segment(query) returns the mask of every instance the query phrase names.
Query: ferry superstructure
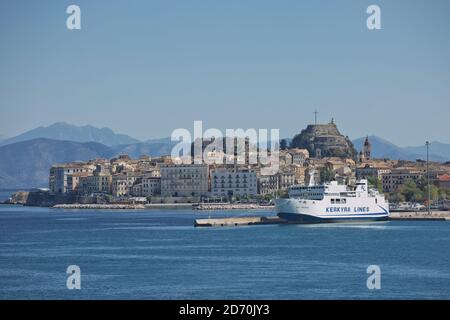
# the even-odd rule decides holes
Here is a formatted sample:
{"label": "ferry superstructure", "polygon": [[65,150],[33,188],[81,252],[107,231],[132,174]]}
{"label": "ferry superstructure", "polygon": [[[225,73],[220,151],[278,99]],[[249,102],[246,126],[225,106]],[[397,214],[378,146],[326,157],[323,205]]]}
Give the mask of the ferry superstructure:
{"label": "ferry superstructure", "polygon": [[326,223],[341,222],[364,221],[380,221],[387,220],[389,216],[389,205],[385,197],[376,190],[368,188],[368,182],[364,179],[357,182],[355,187],[350,187],[346,185],[340,185],[335,181],[321,185],[315,184],[315,178],[316,172],[313,172],[308,186],[297,185],[290,187],[288,192],[289,198],[280,198],[275,200],[276,209],[279,217],[293,223]]}

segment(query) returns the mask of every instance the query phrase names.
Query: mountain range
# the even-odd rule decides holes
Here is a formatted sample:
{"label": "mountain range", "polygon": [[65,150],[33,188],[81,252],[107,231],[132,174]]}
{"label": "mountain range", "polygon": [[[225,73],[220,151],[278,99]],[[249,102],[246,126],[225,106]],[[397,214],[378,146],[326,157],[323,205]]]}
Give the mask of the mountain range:
{"label": "mountain range", "polygon": [[0,145],[4,145],[40,138],[45,138],[59,140],[81,142],[95,142],[110,146],[137,143],[141,141],[124,134],[118,134],[108,128],[97,128],[90,125],[82,126],[77,126],[62,122],[58,122],[46,127],[40,127],[36,128],[14,137],[2,140],[0,136]]}
{"label": "mountain range", "polygon": [[[0,141],[0,188],[17,188],[46,187],[48,183],[48,173],[52,164],[76,161],[84,161],[97,158],[105,158],[109,159],[120,154],[127,154],[134,158],[144,155],[158,156],[170,154],[174,143],[170,138],[152,139],[142,142],[126,135],[118,134],[108,128],[99,129],[91,126],[76,126],[61,122],[47,127],[40,127],[15,137]],[[407,160],[426,159],[426,146],[406,147],[399,147],[384,139],[370,135],[369,140],[372,145],[372,158],[402,159]],[[438,142],[432,142],[430,149],[430,159],[439,162],[450,161],[450,144]],[[365,137],[352,141],[358,151],[362,149]]]}
{"label": "mountain range", "polygon": [[[372,146],[371,155],[374,158],[382,159],[386,158],[394,160],[409,160],[414,161],[418,159],[426,160],[426,147],[424,143],[423,146],[405,147],[400,147],[386,140],[376,136],[369,136],[368,138]],[[433,161],[445,162],[450,160],[450,144],[447,144],[439,142],[431,142],[429,158]],[[358,151],[362,150],[365,139],[365,138],[359,138],[352,141],[355,147]]]}
{"label": "mountain range", "polygon": [[82,142],[59,140],[44,138],[38,138],[30,140],[23,141],[2,146],[0,146],[0,189],[9,189],[39,187],[48,187],[48,176],[50,167],[54,164],[79,161],[84,161],[101,158],[110,159],[121,154],[127,154],[133,158],[137,158],[143,155],[147,155],[158,156],[170,154],[173,144],[169,138],[152,140],[131,144],[108,146],[95,142]]}

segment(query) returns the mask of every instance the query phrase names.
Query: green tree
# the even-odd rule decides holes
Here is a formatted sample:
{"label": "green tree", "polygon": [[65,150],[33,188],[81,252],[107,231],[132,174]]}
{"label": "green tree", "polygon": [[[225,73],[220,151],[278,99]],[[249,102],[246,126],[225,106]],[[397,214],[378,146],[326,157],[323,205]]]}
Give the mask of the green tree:
{"label": "green tree", "polygon": [[399,192],[394,192],[389,194],[389,202],[396,203],[400,202],[404,202],[405,200],[405,198],[403,194]]}
{"label": "green tree", "polygon": [[368,180],[369,187],[373,188],[377,190],[379,191],[377,192],[383,193],[382,183],[381,180],[375,177],[369,177]]}
{"label": "green tree", "polygon": [[423,193],[417,185],[412,180],[408,180],[403,186],[400,191],[403,196],[404,196],[406,201],[411,202],[417,201],[421,201],[424,199],[423,194]]}
{"label": "green tree", "polygon": [[329,182],[333,180],[334,180],[334,175],[333,171],[332,171],[327,168],[323,168],[320,172],[320,178],[321,182],[326,183],[324,182]]}
{"label": "green tree", "polygon": [[[440,192],[439,188],[433,185],[430,185],[430,195],[431,201],[437,201],[439,198]],[[428,198],[428,186],[425,186],[423,193],[424,197],[424,200],[427,200]]]}
{"label": "green tree", "polygon": [[280,150],[286,150],[288,148],[288,144],[286,139],[282,139],[280,142]]}

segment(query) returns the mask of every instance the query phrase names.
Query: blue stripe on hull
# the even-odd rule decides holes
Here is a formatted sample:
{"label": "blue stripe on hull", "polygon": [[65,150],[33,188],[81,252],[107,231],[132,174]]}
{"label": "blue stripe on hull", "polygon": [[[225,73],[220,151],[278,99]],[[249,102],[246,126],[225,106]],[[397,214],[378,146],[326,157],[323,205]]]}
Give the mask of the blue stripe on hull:
{"label": "blue stripe on hull", "polygon": [[347,218],[321,218],[303,214],[283,213],[278,213],[278,216],[283,219],[288,221],[290,223],[301,223],[305,224],[324,223],[352,222],[363,221],[365,222],[370,221],[384,221],[388,220],[388,216],[379,217],[367,216],[362,216]]}

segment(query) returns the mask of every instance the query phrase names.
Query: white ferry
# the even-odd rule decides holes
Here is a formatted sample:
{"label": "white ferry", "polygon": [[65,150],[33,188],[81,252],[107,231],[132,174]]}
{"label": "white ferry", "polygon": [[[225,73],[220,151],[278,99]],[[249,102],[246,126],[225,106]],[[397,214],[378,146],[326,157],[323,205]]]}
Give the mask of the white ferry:
{"label": "white ferry", "polygon": [[290,187],[288,194],[290,198],[280,198],[275,200],[276,209],[279,217],[293,223],[324,223],[341,222],[364,221],[380,221],[387,220],[389,216],[389,205],[385,197],[376,190],[368,189],[368,184],[367,180],[361,180],[357,182],[356,187],[352,188],[346,185],[340,185],[335,181],[322,185],[316,185],[315,180],[316,171],[311,174],[310,182],[308,186],[302,186],[298,185]]}

